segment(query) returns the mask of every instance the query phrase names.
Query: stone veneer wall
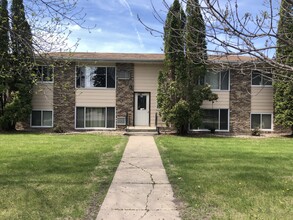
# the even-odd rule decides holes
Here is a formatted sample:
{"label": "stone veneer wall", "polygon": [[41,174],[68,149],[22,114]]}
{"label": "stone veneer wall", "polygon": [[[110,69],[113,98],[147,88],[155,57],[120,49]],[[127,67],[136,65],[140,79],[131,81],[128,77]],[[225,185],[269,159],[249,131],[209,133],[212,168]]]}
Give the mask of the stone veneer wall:
{"label": "stone veneer wall", "polygon": [[[116,64],[117,72],[117,77],[119,74],[119,72],[128,72],[130,76],[130,79],[128,80],[117,79],[116,92],[116,117],[126,117],[127,112],[128,114],[128,122],[129,126],[133,126],[133,116],[134,94],[134,64],[128,63],[118,63]],[[117,126],[118,129],[123,129],[127,126]]]}
{"label": "stone veneer wall", "polygon": [[249,72],[243,73],[242,71],[235,69],[231,69],[230,74],[230,132],[240,134],[250,133],[250,123],[251,103],[251,76]]}
{"label": "stone veneer wall", "polygon": [[54,88],[53,95],[54,117],[54,127],[59,126],[65,131],[74,130],[75,128],[75,63],[66,64],[66,63],[60,64],[60,66],[56,67],[54,73]]}

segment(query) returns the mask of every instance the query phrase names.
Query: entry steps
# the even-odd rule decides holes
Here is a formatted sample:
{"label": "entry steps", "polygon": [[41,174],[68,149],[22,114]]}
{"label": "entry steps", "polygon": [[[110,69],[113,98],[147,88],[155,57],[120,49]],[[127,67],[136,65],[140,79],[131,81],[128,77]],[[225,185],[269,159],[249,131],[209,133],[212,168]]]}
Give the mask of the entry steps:
{"label": "entry steps", "polygon": [[136,126],[132,127],[134,126],[129,126],[124,130],[127,131],[123,134],[126,135],[132,136],[137,135],[157,135],[158,133],[157,128],[155,127],[150,127]]}

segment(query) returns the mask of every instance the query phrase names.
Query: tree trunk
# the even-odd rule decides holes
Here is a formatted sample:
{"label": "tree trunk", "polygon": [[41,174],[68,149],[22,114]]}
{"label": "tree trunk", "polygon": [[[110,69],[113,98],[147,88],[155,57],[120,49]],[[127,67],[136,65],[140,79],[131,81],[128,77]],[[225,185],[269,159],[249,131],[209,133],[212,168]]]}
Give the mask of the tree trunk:
{"label": "tree trunk", "polygon": [[181,128],[177,130],[177,133],[180,135],[187,135],[188,133],[188,125],[183,125],[180,127]]}

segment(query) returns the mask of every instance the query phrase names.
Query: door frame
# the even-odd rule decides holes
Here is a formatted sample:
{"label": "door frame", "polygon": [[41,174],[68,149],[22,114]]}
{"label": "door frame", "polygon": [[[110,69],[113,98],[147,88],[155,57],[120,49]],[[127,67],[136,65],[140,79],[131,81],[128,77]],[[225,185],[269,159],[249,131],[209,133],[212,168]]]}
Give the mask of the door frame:
{"label": "door frame", "polygon": [[149,98],[149,118],[148,125],[146,126],[150,127],[151,121],[151,116],[150,118],[151,114],[151,92],[134,92],[133,101],[133,125],[136,126],[135,123],[135,119],[136,115],[135,114],[136,110],[135,112],[136,108],[135,109],[136,102],[136,94],[148,94]]}

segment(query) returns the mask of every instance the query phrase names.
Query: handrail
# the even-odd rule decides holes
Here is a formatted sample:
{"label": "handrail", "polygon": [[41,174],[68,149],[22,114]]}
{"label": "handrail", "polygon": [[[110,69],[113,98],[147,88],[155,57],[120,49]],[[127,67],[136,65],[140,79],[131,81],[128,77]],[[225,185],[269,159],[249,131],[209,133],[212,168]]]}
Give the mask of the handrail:
{"label": "handrail", "polygon": [[155,116],[155,125],[157,133],[160,134],[159,128],[158,125],[158,114],[156,111]]}

